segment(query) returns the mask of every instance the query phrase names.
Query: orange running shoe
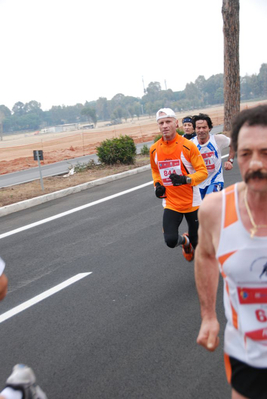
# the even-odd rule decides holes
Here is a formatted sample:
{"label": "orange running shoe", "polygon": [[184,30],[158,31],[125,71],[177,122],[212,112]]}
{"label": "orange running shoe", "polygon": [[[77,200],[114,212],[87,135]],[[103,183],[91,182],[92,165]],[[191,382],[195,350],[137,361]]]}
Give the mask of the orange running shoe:
{"label": "orange running shoe", "polygon": [[185,246],[185,244],[182,245],[182,247],[183,255],[188,262],[189,262],[193,261],[194,257],[194,249],[192,245],[189,240],[189,236],[188,233],[184,233],[183,236],[187,238],[184,238],[189,241],[189,245]]}

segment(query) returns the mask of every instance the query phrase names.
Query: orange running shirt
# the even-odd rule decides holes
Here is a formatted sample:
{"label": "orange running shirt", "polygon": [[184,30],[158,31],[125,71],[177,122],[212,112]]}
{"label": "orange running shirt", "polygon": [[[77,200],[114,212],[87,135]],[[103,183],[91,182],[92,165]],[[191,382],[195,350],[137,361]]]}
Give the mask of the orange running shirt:
{"label": "orange running shirt", "polygon": [[[169,209],[183,213],[192,212],[198,208],[201,202],[201,197],[197,185],[207,178],[208,174],[204,161],[200,153],[195,144],[181,136],[177,134],[172,141],[164,141],[162,138],[152,145],[150,149],[150,160],[153,180],[154,184],[159,183],[165,186],[166,190],[165,195],[167,196],[163,200],[163,207]],[[169,175],[172,173],[191,177],[191,184],[186,184],[179,186],[173,186]]]}

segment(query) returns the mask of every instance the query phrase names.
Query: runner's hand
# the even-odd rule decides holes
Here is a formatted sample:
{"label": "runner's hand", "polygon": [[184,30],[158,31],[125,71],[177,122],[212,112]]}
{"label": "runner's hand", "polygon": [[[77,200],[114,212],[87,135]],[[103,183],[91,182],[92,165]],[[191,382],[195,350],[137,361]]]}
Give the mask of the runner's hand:
{"label": "runner's hand", "polygon": [[209,351],[212,352],[218,347],[220,341],[218,336],[220,327],[217,318],[213,318],[215,319],[207,320],[202,320],[201,326],[197,339],[197,343],[202,346]]}
{"label": "runner's hand", "polygon": [[172,173],[170,176],[169,176],[172,182],[173,186],[179,186],[185,184],[186,184],[186,178],[185,176]]}
{"label": "runner's hand", "polygon": [[155,193],[156,197],[161,198],[167,198],[164,195],[166,190],[164,186],[159,183],[156,183],[155,186]]}

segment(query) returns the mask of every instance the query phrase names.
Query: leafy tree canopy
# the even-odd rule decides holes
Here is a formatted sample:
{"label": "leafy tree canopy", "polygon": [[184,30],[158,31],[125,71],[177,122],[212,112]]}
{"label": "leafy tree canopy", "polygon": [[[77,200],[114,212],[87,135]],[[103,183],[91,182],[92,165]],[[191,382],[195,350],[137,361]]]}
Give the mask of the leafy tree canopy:
{"label": "leafy tree canopy", "polygon": [[[123,118],[126,120],[129,118],[138,118],[143,114],[154,115],[159,108],[164,107],[170,107],[177,111],[186,110],[192,110],[200,107],[204,107],[217,104],[223,104],[224,90],[223,74],[213,75],[207,79],[202,75],[198,76],[195,82],[187,83],[184,90],[175,92],[170,89],[166,90],[162,90],[159,82],[150,82],[145,90],[145,95],[141,98],[130,96],[126,96],[122,93],[118,93],[110,100],[104,97],[100,97],[95,101],[85,102],[85,104],[79,103],[73,106],[68,106],[62,105],[52,106],[49,111],[42,111],[40,103],[34,100],[24,104],[23,102],[17,101],[11,110],[4,105],[0,105],[0,111],[3,127],[5,133],[24,130],[36,130],[48,126],[52,126],[67,123],[82,123],[90,121],[96,125],[97,121],[112,121],[115,123]],[[263,63],[260,68],[259,74],[249,75],[240,78],[241,90],[241,100],[249,100],[257,98],[267,98],[267,63]]]}

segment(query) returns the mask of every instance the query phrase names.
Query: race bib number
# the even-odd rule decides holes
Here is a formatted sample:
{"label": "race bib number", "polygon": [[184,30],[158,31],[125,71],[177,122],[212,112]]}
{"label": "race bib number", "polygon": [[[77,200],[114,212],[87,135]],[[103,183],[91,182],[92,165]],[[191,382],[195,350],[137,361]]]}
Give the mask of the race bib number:
{"label": "race bib number", "polygon": [[172,173],[180,175],[182,175],[181,168],[181,161],[179,160],[170,160],[166,161],[160,161],[158,162],[158,166],[162,181],[165,186],[173,185],[172,184],[171,180],[169,177]]}
{"label": "race bib number", "polygon": [[238,287],[237,290],[239,302],[239,319],[240,325],[242,329],[247,337],[253,340],[260,341],[266,341],[263,343],[267,344],[267,287],[256,287],[252,288],[244,287]]}
{"label": "race bib number", "polygon": [[207,170],[209,174],[213,173],[213,172],[215,168],[215,164],[214,155],[215,157],[214,151],[210,151],[212,152],[209,152],[201,154],[203,158],[207,168]]}

